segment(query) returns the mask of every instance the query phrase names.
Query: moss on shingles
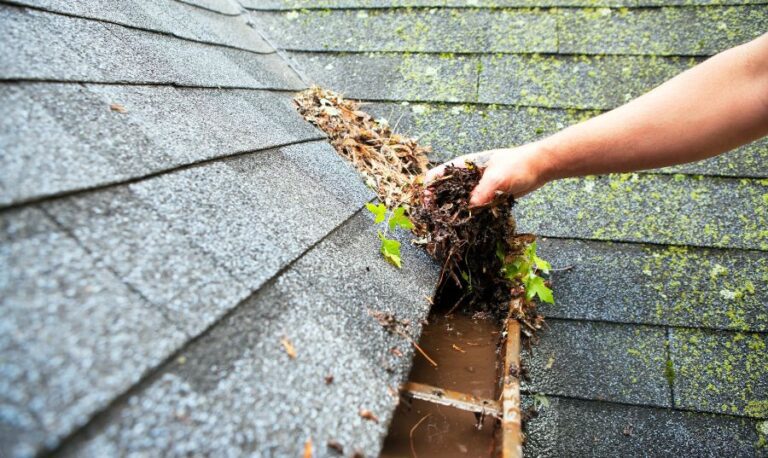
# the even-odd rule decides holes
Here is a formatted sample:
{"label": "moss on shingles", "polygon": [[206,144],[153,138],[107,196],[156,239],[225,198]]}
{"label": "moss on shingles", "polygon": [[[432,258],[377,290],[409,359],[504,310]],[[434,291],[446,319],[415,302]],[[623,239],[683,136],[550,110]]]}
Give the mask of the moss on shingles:
{"label": "moss on shingles", "polygon": [[671,350],[676,372],[675,385],[676,403],[678,407],[721,413],[744,415],[756,418],[768,418],[768,352],[766,348],[768,337],[758,334],[715,332],[691,329],[674,329]]}
{"label": "moss on shingles", "polygon": [[406,100],[436,100],[454,102],[471,102],[476,101],[477,96],[474,84],[477,78],[478,57],[448,54],[439,56],[403,53],[400,57],[397,68],[400,78],[396,80],[395,92],[404,94]]}
{"label": "moss on shingles", "polygon": [[418,136],[421,142],[433,146],[432,159],[441,162],[462,154],[487,149],[516,146],[537,139],[575,122],[592,113],[563,110],[537,109],[522,107],[503,107],[492,105],[415,104],[409,106],[409,124],[403,127],[408,134]]}
{"label": "moss on shingles", "polygon": [[688,8],[672,7],[653,9],[604,8],[555,9],[489,9],[423,8],[409,9],[307,10],[283,12],[256,13],[273,33],[280,47],[297,50],[432,52],[476,53],[537,53],[672,55],[710,55],[759,36],[768,28],[768,16],[763,5]]}
{"label": "moss on shingles", "polygon": [[477,57],[450,54],[446,56],[419,54],[368,53],[364,54],[338,53],[315,53],[293,52],[289,55],[321,86],[333,88],[344,93],[345,97],[363,99],[406,100],[414,101],[423,100],[437,102],[443,101],[472,102],[476,101]]}
{"label": "moss on shingles", "polygon": [[[396,104],[374,108],[394,122],[402,116],[403,122],[397,127],[408,135],[418,137],[423,144],[431,145],[433,149],[431,160],[442,162],[462,154],[483,150],[516,146],[541,138],[574,123],[581,122],[602,112],[597,110],[555,109],[495,105],[421,103],[404,105]],[[708,161],[663,169],[659,172],[672,174],[678,172],[724,175],[768,177],[768,139],[764,139]]]}
{"label": "moss on shingles", "polygon": [[[663,373],[666,378],[666,372],[665,367],[666,359],[664,349],[660,344],[663,335],[658,328],[644,327],[634,326],[632,341],[618,340],[612,341],[608,340],[601,341],[601,345],[608,353],[612,352],[616,348],[627,347],[627,355],[633,359],[640,361],[641,364],[627,366],[624,378],[635,384],[639,378],[648,379]],[[654,376],[649,376],[648,371],[655,371]],[[650,336],[657,337],[651,340]]]}
{"label": "moss on shingles", "polygon": [[556,19],[552,14],[535,10],[441,9],[428,9],[350,10],[325,11],[315,10],[300,12],[294,11],[283,13],[259,13],[259,17],[273,30],[279,30],[275,37],[282,48],[304,50],[429,52],[479,53],[486,52],[557,52]]}
{"label": "moss on shingles", "polygon": [[480,81],[480,102],[531,105],[535,106],[592,109],[610,109],[620,105],[645,92],[697,63],[693,58],[645,56],[593,56],[492,55],[483,57],[483,71]]}
{"label": "moss on shingles", "polygon": [[764,309],[768,294],[763,285],[768,284],[768,256],[745,256],[717,250],[705,250],[673,246],[668,248],[646,247],[643,258],[631,258],[631,262],[647,277],[647,283],[656,293],[651,300],[655,301],[656,314],[655,319],[661,323],[686,326],[690,325],[748,331],[768,331],[768,310]]}
{"label": "moss on shingles", "polygon": [[564,10],[557,16],[560,23],[560,51],[576,53],[606,53],[676,55],[710,55],[755,38],[768,30],[768,14],[764,5],[756,6],[729,6],[725,7],[634,9],[619,8],[575,9]]}
{"label": "moss on shingles", "polygon": [[756,424],[756,429],[758,436],[758,441],[755,448],[762,449],[768,445],[768,421],[763,421]]}
{"label": "moss on shingles", "polygon": [[586,185],[585,179],[570,179],[553,182],[522,200],[516,213],[521,229],[538,234],[565,237],[579,237],[608,240],[638,241],[682,245],[747,248],[768,250],[768,206],[762,197],[768,190],[768,180],[706,178],[699,176],[682,176],[681,180],[673,177],[649,174],[619,174],[601,177]]}

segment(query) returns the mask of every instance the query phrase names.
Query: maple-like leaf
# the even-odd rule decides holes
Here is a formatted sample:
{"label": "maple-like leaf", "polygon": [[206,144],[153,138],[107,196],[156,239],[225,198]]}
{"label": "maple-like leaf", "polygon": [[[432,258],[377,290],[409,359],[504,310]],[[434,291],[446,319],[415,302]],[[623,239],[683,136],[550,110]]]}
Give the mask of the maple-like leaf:
{"label": "maple-like leaf", "polygon": [[396,240],[386,238],[383,233],[379,232],[379,236],[381,240],[381,252],[385,259],[396,267],[401,268],[401,263],[400,242]]}
{"label": "maple-like leaf", "polygon": [[554,300],[552,290],[546,286],[544,279],[535,275],[528,275],[524,281],[524,284],[526,292],[526,299],[531,300],[537,295],[541,301],[554,304]]}
{"label": "maple-like leaf", "polygon": [[394,230],[397,227],[399,227],[410,230],[414,228],[414,226],[410,219],[404,215],[405,211],[405,207],[397,207],[393,212],[389,220],[389,226],[390,230]]}
{"label": "maple-like leaf", "polygon": [[375,205],[369,202],[370,203],[366,203],[366,207],[375,217],[374,222],[377,224],[383,222],[385,219],[387,210],[385,205],[381,203]]}

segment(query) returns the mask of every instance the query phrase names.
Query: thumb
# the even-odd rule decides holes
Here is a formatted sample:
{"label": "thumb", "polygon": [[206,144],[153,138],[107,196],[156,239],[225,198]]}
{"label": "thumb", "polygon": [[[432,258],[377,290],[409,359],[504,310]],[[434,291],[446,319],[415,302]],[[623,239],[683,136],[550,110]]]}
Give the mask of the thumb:
{"label": "thumb", "polygon": [[500,181],[492,173],[485,173],[478,184],[472,192],[470,200],[470,206],[474,207],[486,205],[492,201],[495,196],[495,192],[500,188]]}
{"label": "thumb", "polygon": [[426,172],[424,179],[424,183],[429,183],[434,180],[438,178],[444,174],[445,164],[442,164],[438,166],[431,169]]}

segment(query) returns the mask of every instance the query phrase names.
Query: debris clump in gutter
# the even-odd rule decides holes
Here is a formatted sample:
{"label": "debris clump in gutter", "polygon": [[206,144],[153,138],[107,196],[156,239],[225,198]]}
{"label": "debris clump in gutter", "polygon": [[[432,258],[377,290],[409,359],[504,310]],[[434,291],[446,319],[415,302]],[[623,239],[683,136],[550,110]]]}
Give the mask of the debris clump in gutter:
{"label": "debris clump in gutter", "polygon": [[403,206],[414,225],[415,243],[421,245],[442,265],[438,294],[450,281],[463,292],[457,305],[473,310],[488,310],[499,314],[503,311],[524,323],[523,333],[530,337],[543,325],[543,319],[537,312],[529,284],[534,282],[541,292],[549,290],[537,273],[546,263],[535,256],[534,236],[526,234],[516,234],[511,209],[514,201],[511,195],[499,195],[490,205],[470,209],[468,197],[482,176],[484,169],[469,162],[462,167],[447,167],[443,176],[425,185],[422,178],[430,166],[427,154],[431,149],[419,145],[416,140],[394,133],[387,123],[380,122],[360,109],[360,104],[329,90],[313,87],[295,96],[295,102],[301,115],[326,133],[337,152],[352,163],[389,210]]}
{"label": "debris clump in gutter", "polygon": [[390,209],[413,202],[419,189],[414,180],[417,176],[421,176],[429,169],[429,161],[427,157],[428,148],[419,146],[415,140],[393,133],[388,124],[380,122],[367,113],[360,110],[359,103],[344,99],[338,94],[315,86],[298,94],[294,100],[300,113],[306,120],[320,128],[327,134],[332,145],[341,156],[352,162],[365,179],[368,186],[375,190],[384,204]]}

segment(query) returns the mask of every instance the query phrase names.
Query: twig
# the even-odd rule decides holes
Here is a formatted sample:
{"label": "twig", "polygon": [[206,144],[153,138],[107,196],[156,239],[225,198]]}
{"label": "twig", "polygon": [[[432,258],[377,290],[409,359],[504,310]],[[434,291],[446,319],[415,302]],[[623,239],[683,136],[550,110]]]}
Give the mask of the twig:
{"label": "twig", "polygon": [[429,357],[425,351],[406,333],[400,330],[396,331],[402,336],[410,341],[415,348],[435,367],[438,367],[438,365],[433,359]]}
{"label": "twig", "polygon": [[447,316],[452,314],[458,307],[466,298],[470,294],[468,290],[459,298],[451,308],[445,315]]}
{"label": "twig", "polygon": [[574,265],[570,265],[560,268],[552,268],[548,270],[551,272],[559,272],[568,271],[574,268],[576,266]]}
{"label": "twig", "polygon": [[409,439],[411,451],[414,458],[417,458],[413,441],[413,435],[415,431],[422,422],[426,419],[431,416],[431,414],[427,414],[418,421],[411,429],[409,433]]}

